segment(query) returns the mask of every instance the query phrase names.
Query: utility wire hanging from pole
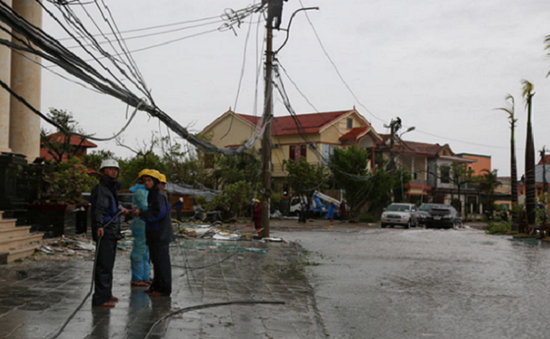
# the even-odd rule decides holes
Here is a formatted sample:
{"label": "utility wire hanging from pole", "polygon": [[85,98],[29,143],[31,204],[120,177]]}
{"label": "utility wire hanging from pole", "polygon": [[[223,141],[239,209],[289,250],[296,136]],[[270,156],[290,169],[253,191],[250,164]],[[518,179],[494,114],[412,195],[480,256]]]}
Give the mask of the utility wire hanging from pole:
{"label": "utility wire hanging from pole", "polygon": [[[19,52],[29,52],[57,65],[73,76],[89,84],[97,91],[111,96],[129,105],[147,113],[151,116],[159,119],[173,131],[190,143],[207,153],[219,153],[230,155],[241,153],[245,150],[251,148],[261,133],[260,131],[244,144],[236,149],[219,148],[195,135],[189,133],[186,129],[158,107],[137,70],[130,74],[118,65],[117,70],[134,84],[134,85],[146,98],[141,98],[135,94],[108,69],[100,63],[105,72],[99,71],[70,51],[58,41],[40,28],[33,25],[22,17],[4,1],[0,0],[0,21],[5,25],[0,25],[0,29],[18,40],[22,44],[16,44],[10,39],[0,39],[0,44]],[[257,4],[238,11],[231,11],[228,15],[228,22],[222,28],[231,29],[249,15],[263,11],[265,5]],[[116,63],[120,61],[105,50],[100,49],[101,55]],[[16,98],[38,115],[44,116],[21,97]],[[18,94],[7,88],[7,84],[0,81],[0,86],[4,87],[13,95]],[[123,44],[118,44],[124,53],[128,53]],[[18,38],[16,34],[22,35],[24,39]],[[84,35],[89,33],[86,31],[80,31]],[[93,59],[98,60],[97,54]],[[5,26],[12,28],[9,31]]]}
{"label": "utility wire hanging from pole", "polygon": [[266,59],[265,82],[265,90],[264,94],[265,100],[263,117],[265,122],[265,125],[262,142],[262,226],[262,237],[270,237],[270,201],[271,193],[272,149],[272,132],[271,123],[273,116],[272,110],[273,106],[273,83],[272,78],[274,57],[282,48],[288,40],[288,36],[291,23],[294,16],[297,12],[312,9],[318,9],[318,7],[302,8],[294,12],[292,15],[287,29],[281,29],[287,32],[286,38],[283,44],[275,51],[273,51],[273,28],[280,30],[281,19],[282,17],[283,1],[289,0],[262,0],[262,5],[267,4],[266,41]]}

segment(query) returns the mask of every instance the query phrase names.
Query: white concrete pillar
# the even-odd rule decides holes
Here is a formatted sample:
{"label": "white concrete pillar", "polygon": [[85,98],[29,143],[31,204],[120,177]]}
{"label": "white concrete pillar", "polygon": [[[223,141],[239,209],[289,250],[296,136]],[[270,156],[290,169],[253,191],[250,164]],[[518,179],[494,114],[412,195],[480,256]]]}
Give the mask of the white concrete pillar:
{"label": "white concrete pillar", "polygon": [[[33,162],[40,154],[40,118],[20,102],[16,99],[12,98],[10,102],[10,139],[9,146],[13,153],[23,154],[27,156],[27,162]],[[11,60],[11,87],[13,91],[24,98],[34,107],[40,110],[41,88],[41,73],[40,58],[32,54],[18,51],[12,51]],[[39,27],[42,27],[42,9],[38,3],[34,0],[17,0],[12,3],[13,9],[33,24]],[[14,39],[12,42],[17,43]]]}
{"label": "white concrete pillar", "polygon": [[[9,143],[10,113],[10,96],[9,92],[3,89],[0,89],[0,152],[10,152]],[[0,46],[0,80],[9,86],[11,81],[11,49],[5,46]],[[0,29],[0,39],[10,40],[10,35]],[[12,0],[3,0],[7,5],[11,6]],[[9,29],[6,25],[0,23],[2,27]]]}

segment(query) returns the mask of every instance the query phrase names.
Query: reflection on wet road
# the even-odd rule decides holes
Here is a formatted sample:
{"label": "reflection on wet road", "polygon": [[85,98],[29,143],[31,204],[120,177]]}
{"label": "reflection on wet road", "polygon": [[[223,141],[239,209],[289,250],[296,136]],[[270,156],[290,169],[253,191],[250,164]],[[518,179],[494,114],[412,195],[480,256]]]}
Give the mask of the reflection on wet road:
{"label": "reflection on wet road", "polygon": [[377,229],[371,230],[344,232],[329,231],[285,233],[280,235],[289,240],[299,241],[310,254],[309,261],[322,264],[308,266],[308,274],[315,291],[316,302],[330,338],[545,338],[550,327],[550,244],[533,241],[513,241],[509,236],[491,236],[474,229],[446,230],[431,230]]}

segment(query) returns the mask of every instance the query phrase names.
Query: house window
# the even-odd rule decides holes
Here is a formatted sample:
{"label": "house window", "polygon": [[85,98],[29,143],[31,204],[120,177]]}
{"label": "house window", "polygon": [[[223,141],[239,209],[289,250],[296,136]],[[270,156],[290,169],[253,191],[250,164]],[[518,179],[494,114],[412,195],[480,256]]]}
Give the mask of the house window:
{"label": "house window", "polygon": [[347,127],[348,129],[352,129],[353,125],[353,119],[349,118],[347,120]]}
{"label": "house window", "polygon": [[440,175],[441,183],[450,183],[450,167],[448,166],[441,166],[440,169]]}
{"label": "house window", "polygon": [[294,145],[289,147],[289,159],[299,162],[301,158],[307,159],[307,145]]}

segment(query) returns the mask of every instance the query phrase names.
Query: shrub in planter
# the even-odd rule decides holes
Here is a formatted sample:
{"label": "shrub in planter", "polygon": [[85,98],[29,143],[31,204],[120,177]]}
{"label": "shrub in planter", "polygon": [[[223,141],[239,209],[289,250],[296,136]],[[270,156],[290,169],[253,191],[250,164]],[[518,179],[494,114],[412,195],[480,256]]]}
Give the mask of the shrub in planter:
{"label": "shrub in planter", "polygon": [[80,205],[87,203],[82,198],[82,192],[89,192],[97,182],[97,179],[91,176],[86,173],[86,168],[78,158],[73,158],[66,162],[59,163],[56,169],[51,173],[44,174],[43,179],[45,183],[43,190],[40,192],[37,203],[42,204]]}
{"label": "shrub in planter", "polygon": [[498,222],[489,222],[487,228],[485,232],[488,234],[506,234],[510,232],[511,230],[511,222],[509,221],[502,221]]}
{"label": "shrub in planter", "polygon": [[75,207],[88,207],[88,202],[82,198],[82,192],[89,192],[97,182],[96,178],[89,176],[86,172],[86,167],[82,165],[78,158],[73,158],[66,162],[59,163],[54,171],[50,172],[42,171],[40,174],[42,183],[39,190],[37,200],[27,207],[30,213],[28,213],[28,221],[33,226],[32,231],[37,231],[44,232],[46,237],[56,237],[65,234],[67,229],[75,230]]}

